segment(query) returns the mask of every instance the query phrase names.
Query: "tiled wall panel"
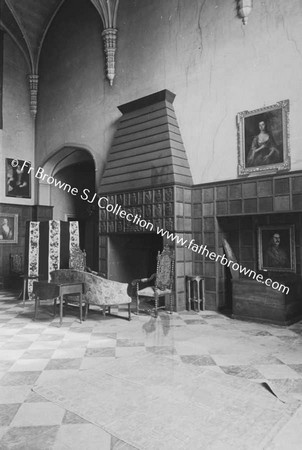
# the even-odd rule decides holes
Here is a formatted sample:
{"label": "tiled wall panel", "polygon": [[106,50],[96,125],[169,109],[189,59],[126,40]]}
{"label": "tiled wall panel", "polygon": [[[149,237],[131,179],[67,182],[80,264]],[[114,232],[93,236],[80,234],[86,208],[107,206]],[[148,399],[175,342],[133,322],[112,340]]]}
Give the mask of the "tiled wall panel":
{"label": "tiled wall panel", "polygon": [[[192,238],[193,219],[192,218],[192,193],[191,188],[176,186],[168,186],[166,187],[158,187],[154,189],[146,189],[135,191],[104,195],[108,198],[108,203],[115,205],[120,205],[122,209],[134,216],[139,216],[146,222],[153,224],[153,232],[157,232],[157,227],[170,232],[177,236],[176,240],[168,239],[166,235],[163,239],[163,245],[167,244],[176,250],[175,276],[176,295],[175,310],[184,310],[186,307],[186,299],[184,282],[185,274],[193,274],[193,268],[192,264],[193,258],[191,250],[185,248],[185,241],[189,242]],[[99,263],[100,271],[107,275],[108,269],[108,259],[107,255],[108,239],[116,233],[128,235],[126,233],[150,233],[150,227],[143,227],[102,209],[100,212],[99,222],[100,242],[100,258]],[[201,224],[201,205],[199,205],[200,221]],[[177,245],[177,239],[184,239],[178,243]]]}

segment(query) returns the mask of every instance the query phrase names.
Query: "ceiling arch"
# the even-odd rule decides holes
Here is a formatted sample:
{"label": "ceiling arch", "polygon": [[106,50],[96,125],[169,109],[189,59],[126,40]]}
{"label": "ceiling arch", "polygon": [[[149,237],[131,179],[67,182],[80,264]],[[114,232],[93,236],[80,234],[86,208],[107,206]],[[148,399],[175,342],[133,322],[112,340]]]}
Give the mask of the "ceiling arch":
{"label": "ceiling arch", "polygon": [[33,75],[38,73],[38,66],[40,53],[46,33],[51,23],[64,1],[64,0],[35,0],[1,0],[1,12],[4,11],[2,22],[3,27],[8,31],[10,35],[14,37],[20,47],[25,50],[24,52],[30,64],[30,70]]}
{"label": "ceiling arch", "polygon": [[[0,0],[0,27],[9,34],[21,50],[27,62],[29,69],[29,84],[31,97],[30,102],[31,111],[35,117],[37,110],[38,70],[41,51],[45,37],[50,26],[65,0]],[[102,34],[104,41],[104,49],[106,57],[107,67],[107,77],[112,85],[113,79],[115,75],[115,53],[117,36],[116,23],[119,0],[90,0],[96,9],[102,21],[104,30]]]}

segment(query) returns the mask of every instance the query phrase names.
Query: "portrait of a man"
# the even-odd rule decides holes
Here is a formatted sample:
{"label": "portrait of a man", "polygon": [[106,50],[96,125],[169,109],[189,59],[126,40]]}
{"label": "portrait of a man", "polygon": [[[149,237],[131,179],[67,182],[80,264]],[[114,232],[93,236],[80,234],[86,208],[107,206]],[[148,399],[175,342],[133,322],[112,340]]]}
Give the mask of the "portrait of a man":
{"label": "portrait of a man", "polygon": [[259,227],[258,234],[259,268],[261,270],[280,271],[295,271],[295,260],[294,256],[295,252],[294,241],[294,229],[292,225],[285,225],[283,226],[267,226]]}

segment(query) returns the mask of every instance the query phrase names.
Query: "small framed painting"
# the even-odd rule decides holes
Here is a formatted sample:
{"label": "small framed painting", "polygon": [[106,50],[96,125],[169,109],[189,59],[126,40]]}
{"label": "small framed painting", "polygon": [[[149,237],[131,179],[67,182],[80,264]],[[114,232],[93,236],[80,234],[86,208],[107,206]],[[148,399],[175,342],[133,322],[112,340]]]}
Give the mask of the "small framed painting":
{"label": "small framed painting", "polygon": [[30,165],[27,161],[26,167],[22,170],[24,161],[10,158],[6,158],[6,197],[25,198],[31,198],[31,186]]}
{"label": "small framed painting", "polygon": [[3,244],[8,244],[17,243],[18,241],[18,215],[16,214],[10,214],[0,213],[0,245]]}
{"label": "small framed painting", "polygon": [[261,108],[253,111],[244,111],[237,114],[238,157],[238,175],[241,176],[255,175],[270,171],[290,170],[289,134],[288,130],[289,126],[289,100],[284,100],[270,106]]}
{"label": "small framed painting", "polygon": [[296,272],[295,243],[295,234],[294,225],[276,225],[270,226],[262,226],[258,228],[258,258],[259,270],[275,271],[280,272]]}

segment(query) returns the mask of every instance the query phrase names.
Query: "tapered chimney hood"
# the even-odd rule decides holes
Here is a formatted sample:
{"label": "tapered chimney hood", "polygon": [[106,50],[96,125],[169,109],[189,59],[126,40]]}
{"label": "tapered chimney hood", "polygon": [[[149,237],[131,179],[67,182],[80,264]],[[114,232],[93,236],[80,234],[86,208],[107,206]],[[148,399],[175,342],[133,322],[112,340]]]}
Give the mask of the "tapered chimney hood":
{"label": "tapered chimney hood", "polygon": [[100,193],[114,193],[137,189],[153,188],[158,186],[179,185],[192,186],[192,178],[187,158],[173,106],[175,94],[167,90],[163,90],[150,95],[122,105],[118,107],[122,114],[108,157],[106,167],[100,185]]}

